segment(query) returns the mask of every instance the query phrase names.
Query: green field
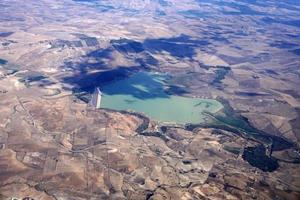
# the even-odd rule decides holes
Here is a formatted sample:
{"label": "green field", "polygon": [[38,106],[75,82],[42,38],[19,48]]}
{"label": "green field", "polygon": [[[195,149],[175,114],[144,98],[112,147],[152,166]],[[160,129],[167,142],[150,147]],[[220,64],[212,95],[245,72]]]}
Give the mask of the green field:
{"label": "green field", "polygon": [[190,123],[199,123],[203,122],[205,117],[202,113],[204,111],[214,113],[218,111],[223,107],[221,103],[215,100],[211,99],[190,98],[166,94],[164,90],[166,84],[167,76],[163,74],[159,74],[140,72],[128,78],[118,81],[101,88],[103,93],[102,98],[101,107],[116,110],[122,110],[140,112],[153,119],[162,122],[173,122],[181,124]]}

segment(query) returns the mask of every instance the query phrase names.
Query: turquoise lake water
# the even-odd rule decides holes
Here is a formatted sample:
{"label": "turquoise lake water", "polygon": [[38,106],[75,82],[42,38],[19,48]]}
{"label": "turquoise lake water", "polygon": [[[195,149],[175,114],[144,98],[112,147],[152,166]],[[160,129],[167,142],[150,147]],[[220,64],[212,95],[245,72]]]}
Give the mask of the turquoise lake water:
{"label": "turquoise lake water", "polygon": [[191,98],[166,94],[165,91],[167,76],[163,74],[158,74],[143,72],[139,72],[126,79],[120,80],[101,88],[103,93],[102,97],[101,108],[106,108],[116,110],[132,111],[142,113],[154,120],[162,122],[169,122],[181,124],[192,123],[199,123],[204,121],[205,116],[202,114],[204,111],[214,113],[218,111],[223,107],[221,103],[215,100],[211,99]]}

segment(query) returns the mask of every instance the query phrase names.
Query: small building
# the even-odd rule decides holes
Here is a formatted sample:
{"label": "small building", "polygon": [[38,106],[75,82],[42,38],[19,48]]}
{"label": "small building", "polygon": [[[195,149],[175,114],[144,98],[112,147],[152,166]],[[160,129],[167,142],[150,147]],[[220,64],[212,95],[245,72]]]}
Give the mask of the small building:
{"label": "small building", "polygon": [[97,109],[100,109],[101,105],[101,101],[102,93],[98,87],[97,87],[92,95],[90,102],[90,105]]}

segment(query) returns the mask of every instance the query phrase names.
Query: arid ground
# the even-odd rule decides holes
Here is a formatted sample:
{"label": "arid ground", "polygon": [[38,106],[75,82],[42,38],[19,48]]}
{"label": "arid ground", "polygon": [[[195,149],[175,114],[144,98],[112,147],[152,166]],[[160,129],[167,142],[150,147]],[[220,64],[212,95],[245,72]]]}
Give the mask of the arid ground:
{"label": "arid ground", "polygon": [[[295,0],[177,0],[83,0],[0,0],[0,200],[23,199],[27,197],[37,200],[94,200],[105,199],[158,200],[227,199],[300,200],[300,9],[300,3]],[[155,120],[145,113],[132,110],[96,109],[88,103],[95,88],[108,87],[118,81],[127,79],[141,72],[146,73],[163,74],[168,77],[160,91],[164,98],[177,97],[188,99],[204,99],[222,103],[222,109],[201,113],[204,117],[202,121],[182,124]],[[153,93],[153,79],[141,85],[133,85],[129,94],[122,90],[122,95],[132,95],[140,101],[148,101],[157,98]],[[156,106],[146,108],[152,112],[160,111]]]}

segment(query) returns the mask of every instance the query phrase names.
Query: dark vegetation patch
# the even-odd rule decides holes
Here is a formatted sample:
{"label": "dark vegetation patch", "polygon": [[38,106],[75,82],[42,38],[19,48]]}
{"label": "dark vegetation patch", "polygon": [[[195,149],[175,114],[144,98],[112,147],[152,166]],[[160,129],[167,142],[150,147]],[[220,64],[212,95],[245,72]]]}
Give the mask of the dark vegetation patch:
{"label": "dark vegetation patch", "polygon": [[10,68],[11,69],[4,68],[4,75],[7,76],[12,75],[19,71],[20,70],[16,69]]}
{"label": "dark vegetation patch", "polygon": [[85,41],[87,46],[90,47],[99,45],[99,43],[97,39],[92,37],[88,37],[90,38],[85,38],[84,41]]}
{"label": "dark vegetation patch", "polygon": [[0,37],[7,37],[13,34],[15,32],[0,32]]}
{"label": "dark vegetation patch", "polygon": [[231,71],[231,68],[229,67],[217,67],[216,71],[215,72],[216,77],[215,78],[212,82],[211,84],[217,86],[215,85],[219,85],[221,84],[223,79],[225,79],[226,75]]}
{"label": "dark vegetation patch", "polygon": [[200,63],[200,67],[206,70],[208,70],[212,67],[210,65],[206,65],[202,63]]}
{"label": "dark vegetation patch", "polygon": [[82,43],[80,42],[82,41],[73,41],[63,40],[57,39],[59,40],[55,40],[50,42],[51,48],[57,48],[72,47],[83,47]]}
{"label": "dark vegetation patch", "polygon": [[270,94],[263,93],[253,92],[249,92],[237,91],[233,93],[237,94],[235,95],[244,96],[252,97],[263,96],[270,96]]}
{"label": "dark vegetation patch", "polygon": [[249,164],[262,170],[263,171],[268,172],[272,172],[276,170],[279,166],[278,162],[275,158],[267,156],[265,147],[262,145],[258,145],[260,146],[253,147],[249,147],[245,148],[243,156],[242,156],[244,160],[246,160]]}
{"label": "dark vegetation patch", "polygon": [[8,61],[0,58],[0,64],[3,65],[7,64]]}
{"label": "dark vegetation patch", "polygon": [[242,149],[238,147],[224,146],[223,149],[231,153],[238,155],[240,152],[241,150]]}
{"label": "dark vegetation patch", "polygon": [[141,132],[140,135],[147,136],[157,137],[162,139],[164,142],[168,142],[169,140],[167,137],[160,132]]}
{"label": "dark vegetation patch", "polygon": [[264,74],[269,75],[279,75],[277,72],[271,69],[265,69],[264,72]]}
{"label": "dark vegetation patch", "polygon": [[31,82],[35,82],[45,79],[46,77],[42,75],[32,75],[25,77],[19,80],[22,82],[26,82],[30,83]]}
{"label": "dark vegetation patch", "polygon": [[55,84],[55,82],[51,81],[46,79],[46,76],[45,79],[40,79],[42,80],[38,81],[38,86],[41,87],[49,86]]}
{"label": "dark vegetation patch", "polygon": [[44,82],[44,84],[50,83],[50,81],[46,81],[47,77],[42,74],[35,72],[29,72],[31,73],[26,73],[21,76],[23,77],[18,80],[26,85],[25,86],[29,87],[31,84],[36,82],[40,84],[42,87]]}
{"label": "dark vegetation patch", "polygon": [[96,37],[91,37],[84,34],[72,34],[78,37],[79,39],[84,41],[88,47],[92,47],[100,45],[99,44],[99,43]]}
{"label": "dark vegetation patch", "polygon": [[190,160],[182,160],[182,163],[185,165],[191,165],[192,163],[192,161]]}
{"label": "dark vegetation patch", "polygon": [[16,41],[10,40],[6,40],[1,44],[4,46],[9,46],[10,44],[17,43]]}

